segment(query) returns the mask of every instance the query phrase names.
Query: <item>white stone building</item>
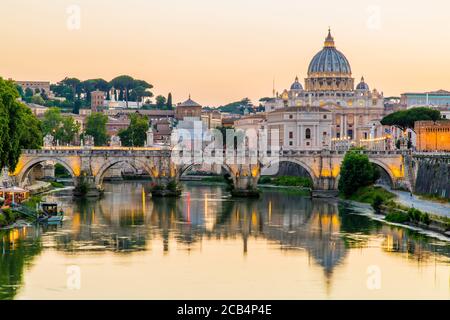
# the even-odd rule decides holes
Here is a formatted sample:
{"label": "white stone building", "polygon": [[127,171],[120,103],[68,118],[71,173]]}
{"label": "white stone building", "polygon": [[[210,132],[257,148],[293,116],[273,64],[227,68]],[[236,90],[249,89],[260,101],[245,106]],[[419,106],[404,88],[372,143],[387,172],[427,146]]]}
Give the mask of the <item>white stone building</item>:
{"label": "white stone building", "polygon": [[267,118],[265,126],[268,130],[269,134],[273,134],[274,130],[278,130],[279,138],[279,145],[282,150],[316,150],[331,149],[332,129],[332,112],[323,108],[306,106],[302,108],[294,107],[287,107],[276,110],[267,114]]}

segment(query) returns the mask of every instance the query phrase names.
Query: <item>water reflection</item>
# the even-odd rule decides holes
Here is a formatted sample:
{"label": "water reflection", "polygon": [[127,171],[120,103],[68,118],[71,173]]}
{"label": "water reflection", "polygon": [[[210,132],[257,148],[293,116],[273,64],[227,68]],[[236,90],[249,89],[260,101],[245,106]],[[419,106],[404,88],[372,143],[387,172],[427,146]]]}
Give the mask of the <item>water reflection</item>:
{"label": "water reflection", "polygon": [[34,257],[40,253],[42,249],[42,245],[39,238],[29,234],[28,229],[25,228],[21,229],[14,229],[0,232],[0,300],[13,299],[22,284],[24,270],[28,268]]}
{"label": "water reflection", "polygon": [[448,262],[450,251],[448,244],[436,241],[408,230],[383,224],[360,215],[355,215],[352,208],[341,205],[334,201],[312,200],[298,194],[281,191],[266,191],[259,200],[231,200],[222,186],[211,186],[187,185],[181,199],[152,199],[149,195],[149,185],[137,181],[123,184],[108,184],[104,198],[98,201],[73,201],[71,197],[57,196],[55,200],[62,203],[69,219],[60,227],[30,229],[4,234],[0,249],[2,253],[0,268],[0,299],[13,298],[21,283],[24,270],[33,258],[44,250],[52,249],[70,255],[78,255],[84,252],[128,254],[133,252],[150,250],[152,241],[162,242],[164,256],[180,250],[200,251],[203,242],[211,240],[241,240],[242,255],[250,255],[249,241],[267,240],[267,250],[280,250],[287,253],[298,251],[306,252],[312,263],[322,268],[328,287],[336,267],[344,263],[350,249],[368,247],[373,239],[381,241],[380,249],[389,254],[406,253],[406,258],[424,262],[433,258]]}
{"label": "water reflection", "polygon": [[[242,252],[247,254],[249,238],[263,238],[271,241],[272,245],[278,245],[281,250],[306,250],[316,262],[322,266],[326,274],[331,274],[332,270],[345,257],[347,249],[351,247],[364,247],[368,241],[368,235],[375,234],[384,238],[383,249],[392,252],[405,252],[422,256],[424,252],[435,252],[428,238],[402,228],[387,226],[363,216],[354,215],[351,208],[340,206],[335,201],[313,200],[294,194],[278,191],[265,192],[261,200],[233,200],[228,198],[227,194],[221,186],[189,186],[181,199],[151,199],[146,185],[141,183],[109,184],[106,196],[99,201],[90,201],[76,202],[73,208],[72,221],[67,223],[54,237],[57,249],[66,251],[87,250],[101,250],[128,251],[145,250],[147,242],[155,238],[163,238],[164,252],[169,252],[169,239],[173,236],[178,244],[184,245],[187,250],[194,250],[203,239],[242,239]],[[448,247],[439,246],[438,250],[448,255]],[[68,211],[74,203],[64,201]]]}

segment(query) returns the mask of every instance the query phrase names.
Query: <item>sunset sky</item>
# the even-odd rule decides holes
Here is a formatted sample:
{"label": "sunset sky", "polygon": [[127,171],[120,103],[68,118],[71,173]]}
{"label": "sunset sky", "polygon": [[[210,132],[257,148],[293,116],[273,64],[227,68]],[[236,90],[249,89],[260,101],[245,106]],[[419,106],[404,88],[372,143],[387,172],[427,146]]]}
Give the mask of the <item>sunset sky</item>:
{"label": "sunset sky", "polygon": [[[330,25],[337,49],[343,52],[350,62],[354,76],[358,81],[363,74],[370,87],[384,92],[385,96],[398,95],[403,92],[445,89],[450,90],[450,3],[445,0],[418,1],[408,0],[348,0],[344,1],[322,0],[310,1],[290,0],[32,0],[1,0],[0,25],[2,30],[0,76],[20,80],[45,80],[56,82],[68,76],[84,79],[101,77],[108,80],[123,73],[153,83],[155,95],[172,92],[175,103],[185,100],[190,92],[193,99],[204,105],[220,105],[249,96],[255,103],[260,97],[271,96],[273,78],[278,91],[288,88],[297,74],[303,83],[310,60],[322,47]],[[73,4],[81,10],[79,29],[73,19],[73,10],[67,13]]]}

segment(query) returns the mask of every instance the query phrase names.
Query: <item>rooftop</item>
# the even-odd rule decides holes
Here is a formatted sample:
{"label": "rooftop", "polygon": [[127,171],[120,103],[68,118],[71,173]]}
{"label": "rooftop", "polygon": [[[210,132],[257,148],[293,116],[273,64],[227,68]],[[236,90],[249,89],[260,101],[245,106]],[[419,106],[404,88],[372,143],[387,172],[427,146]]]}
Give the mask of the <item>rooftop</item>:
{"label": "rooftop", "polygon": [[287,107],[278,109],[274,111],[270,112],[270,114],[282,113],[287,112],[300,112],[304,113],[313,112],[324,112],[328,113],[332,112],[324,108],[315,106],[309,106],[299,107],[293,106],[291,107]]}
{"label": "rooftop", "polygon": [[201,105],[191,99],[190,94],[188,100],[185,101],[177,105],[180,107],[201,107]]}

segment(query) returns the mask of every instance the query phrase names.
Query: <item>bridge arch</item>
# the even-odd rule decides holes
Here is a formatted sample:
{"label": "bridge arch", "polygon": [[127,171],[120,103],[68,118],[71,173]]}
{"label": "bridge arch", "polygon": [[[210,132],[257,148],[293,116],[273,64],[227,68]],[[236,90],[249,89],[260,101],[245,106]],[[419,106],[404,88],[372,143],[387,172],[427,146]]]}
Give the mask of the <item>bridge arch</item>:
{"label": "bridge arch", "polygon": [[[382,162],[378,160],[369,158],[369,162],[376,165],[377,167],[378,168],[384,172],[389,179],[389,183],[391,188],[394,188],[395,186],[395,178],[391,170]],[[336,188],[337,188],[339,184],[339,181],[341,177],[341,174],[339,174],[336,178],[336,184],[335,182]]]}
{"label": "bridge arch", "polygon": [[24,180],[29,174],[30,172],[34,167],[47,161],[56,163],[62,165],[69,173],[73,180],[74,184],[76,184],[76,176],[74,169],[67,162],[62,159],[54,157],[38,157],[40,158],[33,159],[26,162],[16,175],[17,179],[17,183],[21,186],[23,186]]}
{"label": "bridge arch", "polygon": [[312,181],[314,189],[316,186],[317,188],[319,178],[316,175],[311,167],[301,160],[299,159],[282,159],[284,158],[271,162],[267,165],[263,167],[262,166],[261,175],[264,175],[264,170],[267,170],[274,167],[274,166],[278,166],[279,167],[281,163],[292,163],[297,165],[303,168],[308,174]]}
{"label": "bridge arch", "polygon": [[155,177],[150,167],[144,161],[137,159],[111,159],[102,164],[95,175],[95,184],[99,186],[103,185],[103,179],[105,175],[106,172],[112,167],[117,164],[122,163],[126,163],[137,170],[138,167],[144,169],[150,176],[153,181]]}
{"label": "bridge arch", "polygon": [[386,174],[389,179],[390,186],[393,188],[395,187],[395,182],[396,180],[391,169],[390,169],[382,162],[378,160],[369,158],[369,161],[373,164],[374,164]]}
{"label": "bridge arch", "polygon": [[[178,172],[178,178],[181,178],[182,175],[187,172],[191,169],[196,166],[202,165],[202,163],[189,163],[191,164],[187,164],[181,167]],[[231,168],[231,167],[226,164],[220,164],[221,168],[226,171],[226,173],[230,174],[230,175],[233,180],[235,183],[236,175]]]}

